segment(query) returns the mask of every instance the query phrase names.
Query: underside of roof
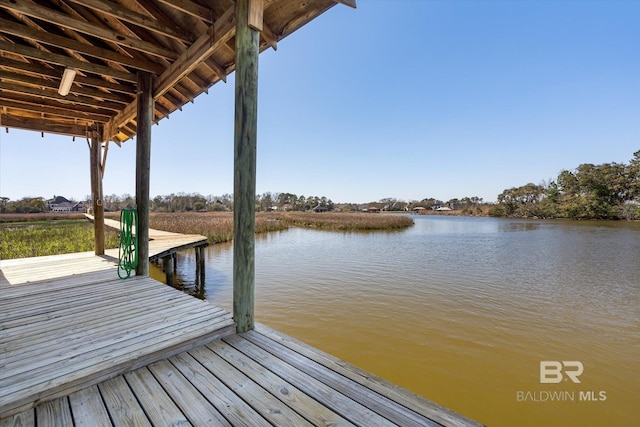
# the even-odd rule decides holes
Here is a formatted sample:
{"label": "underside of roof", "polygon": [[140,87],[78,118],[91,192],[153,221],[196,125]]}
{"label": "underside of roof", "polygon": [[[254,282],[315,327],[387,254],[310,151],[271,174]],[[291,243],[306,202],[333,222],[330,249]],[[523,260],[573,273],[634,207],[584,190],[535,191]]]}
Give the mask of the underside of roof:
{"label": "underside of roof", "polygon": [[[154,122],[166,117],[220,81],[235,69],[235,21],[234,0],[0,0],[0,126],[79,136],[85,136],[98,125],[103,128],[103,139],[120,143],[136,135],[136,85],[138,71],[153,74]],[[263,10],[260,49],[277,48],[278,42],[337,3],[343,3],[355,8],[355,0],[252,0]],[[68,95],[59,94],[60,83],[65,69],[75,70],[76,74]]]}

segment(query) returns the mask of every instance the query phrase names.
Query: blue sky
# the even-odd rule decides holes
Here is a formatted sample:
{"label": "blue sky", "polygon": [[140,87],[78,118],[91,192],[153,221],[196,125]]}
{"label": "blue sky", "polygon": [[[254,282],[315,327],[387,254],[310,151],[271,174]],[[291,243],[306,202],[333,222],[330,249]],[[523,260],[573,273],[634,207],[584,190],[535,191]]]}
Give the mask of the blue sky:
{"label": "blue sky", "polygon": [[[412,201],[432,197],[443,200],[475,195],[491,202],[506,188],[555,178],[562,169],[572,169],[583,163],[628,162],[640,147],[640,1],[502,1],[358,0],[357,10],[339,4],[280,43],[276,52],[269,50],[260,56],[257,192],[290,192],[300,195],[328,196],[335,202],[367,202],[389,197]],[[152,129],[151,196],[182,192],[218,195],[233,192],[233,105],[234,75]],[[81,199],[90,193],[87,144],[84,140],[10,129],[0,132],[0,195],[12,198],[61,195]],[[104,182],[105,194],[135,194],[135,141],[128,141],[120,148],[111,144]]]}

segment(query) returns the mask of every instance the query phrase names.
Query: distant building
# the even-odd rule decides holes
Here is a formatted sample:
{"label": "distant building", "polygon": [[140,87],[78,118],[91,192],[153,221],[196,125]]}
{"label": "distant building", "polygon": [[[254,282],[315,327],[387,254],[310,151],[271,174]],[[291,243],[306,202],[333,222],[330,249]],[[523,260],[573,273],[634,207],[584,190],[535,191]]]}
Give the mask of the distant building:
{"label": "distant building", "polygon": [[47,207],[49,211],[56,212],[86,212],[86,206],[84,202],[73,202],[69,200],[62,196],[54,196],[52,199],[46,200]]}
{"label": "distant building", "polygon": [[71,202],[61,202],[63,203],[53,204],[51,205],[50,210],[54,212],[71,212],[75,204]]}

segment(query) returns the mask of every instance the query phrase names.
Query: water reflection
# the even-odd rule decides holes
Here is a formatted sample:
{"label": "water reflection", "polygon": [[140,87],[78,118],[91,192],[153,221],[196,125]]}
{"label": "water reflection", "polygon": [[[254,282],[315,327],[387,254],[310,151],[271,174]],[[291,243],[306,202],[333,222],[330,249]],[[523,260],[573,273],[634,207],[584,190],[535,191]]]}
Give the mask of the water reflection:
{"label": "water reflection", "polygon": [[[176,260],[178,263],[182,262],[186,262],[190,268],[195,270],[193,275],[186,274],[186,268],[176,266],[176,270],[174,276],[172,287],[188,294],[202,300],[206,300],[206,267],[201,272],[200,267],[193,254],[193,259],[187,255],[183,254],[177,254]],[[150,263],[150,277],[151,277],[166,284],[166,277],[160,260],[154,263]]]}
{"label": "water reflection", "polygon": [[507,232],[516,232],[531,231],[539,229],[540,223],[536,221],[526,221],[522,222],[510,221],[504,221],[500,227],[500,231]]}

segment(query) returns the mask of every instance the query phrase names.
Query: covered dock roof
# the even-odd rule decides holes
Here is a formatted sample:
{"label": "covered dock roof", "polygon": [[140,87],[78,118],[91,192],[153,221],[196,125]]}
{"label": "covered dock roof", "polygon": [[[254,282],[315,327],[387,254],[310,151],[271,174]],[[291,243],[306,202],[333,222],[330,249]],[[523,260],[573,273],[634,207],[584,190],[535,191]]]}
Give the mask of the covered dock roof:
{"label": "covered dock roof", "polygon": [[[153,75],[152,95],[154,102],[153,119],[156,123],[195,98],[235,70],[235,27],[234,0],[0,0],[0,126],[85,137],[95,125],[103,125],[103,141],[123,142],[137,134],[137,72],[144,72]],[[252,0],[252,10],[258,11],[253,24],[260,33],[259,49],[276,48],[279,41],[338,3],[355,7],[355,0]],[[66,69],[68,88],[66,96],[61,84]]]}

